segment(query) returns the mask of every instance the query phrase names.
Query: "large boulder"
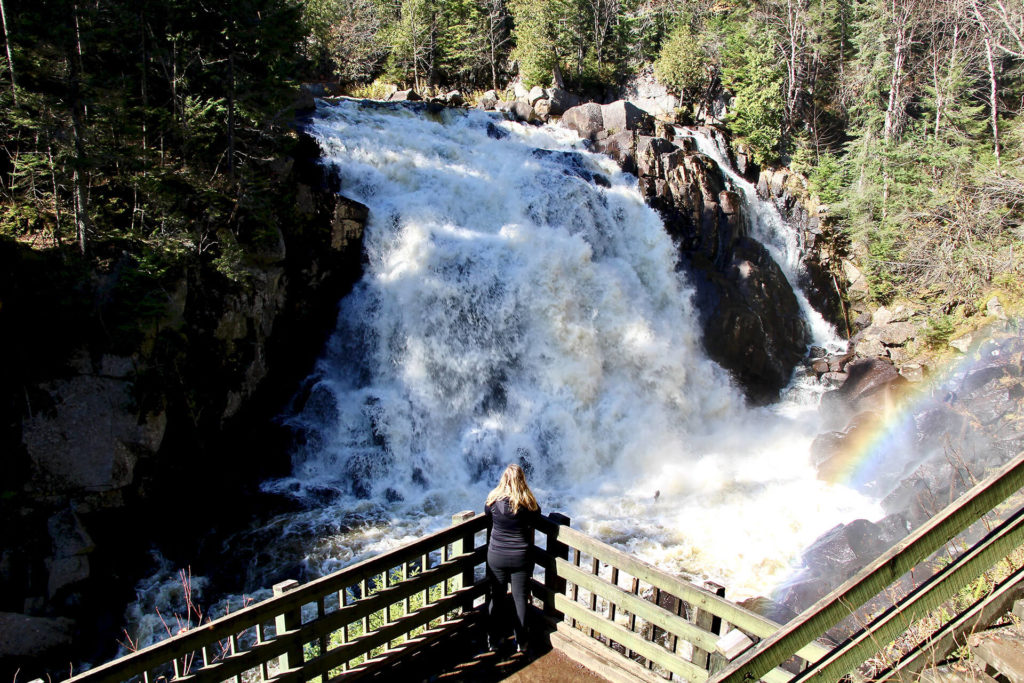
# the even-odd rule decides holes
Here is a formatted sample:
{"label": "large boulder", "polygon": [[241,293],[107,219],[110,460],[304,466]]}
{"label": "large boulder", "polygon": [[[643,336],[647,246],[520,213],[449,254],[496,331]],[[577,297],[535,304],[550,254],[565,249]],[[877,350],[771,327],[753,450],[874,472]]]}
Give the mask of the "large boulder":
{"label": "large boulder", "polygon": [[601,105],[594,103],[585,103],[571,108],[564,113],[561,120],[563,125],[577,132],[581,138],[593,140],[604,128],[603,111]]}
{"label": "large boulder", "polygon": [[847,364],[845,368],[847,379],[839,389],[827,393],[822,396],[819,409],[829,426],[833,428],[844,425],[851,416],[857,413],[867,411],[887,412],[907,385],[907,380],[901,376],[891,361],[877,357],[868,357]]}
{"label": "large boulder", "polygon": [[[22,673],[38,674],[36,667],[66,663],[69,658],[74,636],[74,622],[66,618],[51,618],[33,617],[18,613],[0,612],[0,662],[25,667]],[[65,666],[64,673],[68,673]]]}
{"label": "large boulder", "polygon": [[501,100],[495,90],[487,90],[480,98],[477,105],[479,109],[490,110],[494,110],[496,105]]}
{"label": "large boulder", "polygon": [[531,123],[537,120],[536,114],[532,106],[522,101],[517,100],[508,104],[507,112],[512,119],[518,121],[526,123]]}
{"label": "large boulder", "polygon": [[603,128],[610,133],[614,133],[622,131],[635,131],[641,134],[652,134],[654,129],[654,118],[630,102],[621,100],[602,106]]}
{"label": "large boulder", "polygon": [[558,86],[548,89],[549,109],[549,114],[553,116],[558,116],[562,115],[568,110],[580,104],[580,98],[572,93]]}
{"label": "large boulder", "polygon": [[696,258],[698,301],[705,324],[704,346],[710,356],[734,375],[754,403],[762,404],[777,400],[780,390],[788,384],[793,370],[800,361],[810,340],[810,333],[795,296],[779,266],[774,262],[763,245],[750,238],[742,237],[729,251],[731,259],[724,272],[716,270],[705,261]]}
{"label": "large boulder", "polygon": [[409,101],[421,101],[422,97],[412,89],[400,90],[393,93],[388,97],[388,101],[396,102]]}
{"label": "large boulder", "polygon": [[[130,361],[113,375],[103,374],[103,368],[95,368],[87,357],[80,357],[76,365],[81,373],[41,385],[36,395],[36,409],[23,423],[23,441],[32,463],[32,489],[52,495],[110,491],[132,484],[135,466],[139,458],[155,455],[162,442],[167,423],[166,415],[162,412],[140,415],[132,393],[135,376]],[[106,367],[112,368],[116,365],[111,361]]]}

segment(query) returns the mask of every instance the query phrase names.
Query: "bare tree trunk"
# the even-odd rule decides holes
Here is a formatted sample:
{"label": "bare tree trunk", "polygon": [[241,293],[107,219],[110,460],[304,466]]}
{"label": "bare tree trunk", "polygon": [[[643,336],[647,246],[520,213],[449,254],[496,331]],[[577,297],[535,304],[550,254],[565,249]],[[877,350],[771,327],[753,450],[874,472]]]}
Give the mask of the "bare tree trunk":
{"label": "bare tree trunk", "polygon": [[6,52],[10,76],[12,97],[14,105],[18,106],[15,78],[15,74],[10,43],[10,38],[7,25],[5,8],[2,0],[0,0],[0,19],[2,19],[2,26],[5,40]]}
{"label": "bare tree trunk", "polygon": [[53,203],[56,225],[54,231],[54,240],[58,247],[61,245],[60,231],[61,227],[61,216],[58,189],[55,172],[55,168],[51,145],[48,139],[47,144],[47,154],[51,178]]}
{"label": "bare tree trunk", "polygon": [[69,55],[67,59],[69,78],[69,101],[76,154],[75,165],[72,176],[76,237],[80,252],[86,254],[89,227],[88,210],[88,199],[85,189],[86,180],[82,177],[86,160],[84,134],[84,122],[85,108],[81,93],[81,73],[76,59]]}
{"label": "bare tree trunk", "polygon": [[227,125],[228,141],[228,172],[230,178],[234,178],[235,170],[235,89],[234,62],[234,56],[232,51],[228,58],[228,76],[229,80],[228,97]]}
{"label": "bare tree trunk", "polygon": [[1001,149],[998,119],[998,97],[997,76],[993,54],[993,48],[991,39],[986,35],[985,42],[987,63],[989,72],[990,88],[990,98],[991,120],[994,142],[994,153],[997,167],[1000,166]]}
{"label": "bare tree trunk", "polygon": [[[141,125],[142,123],[142,147],[144,155],[148,147],[147,132],[148,100],[148,84],[147,80],[148,64],[148,48],[146,39],[145,18],[144,12],[140,11],[139,16],[141,52],[142,59],[140,84],[142,104]],[[146,177],[146,165],[143,163],[143,177]]]}

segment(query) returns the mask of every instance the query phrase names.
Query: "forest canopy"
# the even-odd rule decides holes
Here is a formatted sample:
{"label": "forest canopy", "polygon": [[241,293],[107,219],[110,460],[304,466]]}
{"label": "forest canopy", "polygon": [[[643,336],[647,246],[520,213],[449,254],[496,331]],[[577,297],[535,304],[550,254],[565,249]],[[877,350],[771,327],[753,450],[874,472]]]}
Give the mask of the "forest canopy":
{"label": "forest canopy", "polygon": [[858,256],[867,269],[875,299],[885,301],[903,291],[934,292],[947,308],[1018,272],[1024,192],[1024,127],[1019,116],[1024,90],[1024,2],[1013,0],[281,0],[96,2],[2,0],[5,53],[0,61],[0,234],[21,238],[43,234],[87,253],[92,240],[123,239],[161,255],[157,260],[216,259],[229,274],[239,249],[268,231],[279,212],[265,194],[266,161],[280,155],[296,85],[302,81],[333,81],[354,93],[372,93],[382,82],[420,89],[502,90],[517,76],[527,85],[550,85],[557,72],[577,92],[599,100],[640,73],[652,74],[681,97],[680,122],[717,103],[728,105],[724,125],[763,163],[783,163],[801,172],[849,239],[865,247]]}

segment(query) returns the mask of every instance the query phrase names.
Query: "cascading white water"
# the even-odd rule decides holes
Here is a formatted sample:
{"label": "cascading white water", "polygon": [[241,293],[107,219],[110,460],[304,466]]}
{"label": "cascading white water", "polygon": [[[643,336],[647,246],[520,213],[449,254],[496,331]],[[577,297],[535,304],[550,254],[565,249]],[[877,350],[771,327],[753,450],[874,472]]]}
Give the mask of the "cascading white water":
{"label": "cascading white water", "polygon": [[796,231],[788,225],[772,202],[760,199],[755,186],[740,175],[728,160],[728,151],[723,138],[710,136],[699,129],[686,129],[685,134],[693,138],[700,152],[712,158],[724,173],[729,188],[741,196],[746,209],[744,215],[749,222],[750,234],[767,248],[772,257],[782,270],[796,296],[802,312],[810,327],[812,335],[812,343],[833,352],[844,352],[848,344],[811,304],[799,286],[799,277],[801,266],[801,253]]}
{"label": "cascading white water", "polygon": [[[644,204],[633,177],[620,172],[612,160],[586,152],[574,134],[554,127],[533,128],[496,120],[481,112],[445,112],[435,120],[408,111],[346,102],[319,105],[311,130],[341,179],[341,192],[371,208],[364,241],[369,263],[364,279],[342,304],[338,327],[301,408],[288,420],[307,440],[294,457],[294,476],[271,484],[272,490],[339,496],[328,509],[309,512],[384,520],[399,538],[445,524],[454,511],[477,508],[506,462],[522,461],[547,510],[565,511],[581,527],[669,569],[723,579],[735,595],[767,590],[787,571],[794,554],[828,527],[866,511],[867,500],[816,481],[806,450],[816,431],[812,410],[748,410],[723,371],[705,357],[686,279],[676,271],[677,254],[657,215]],[[358,555],[366,544],[343,533],[321,555],[332,556],[340,546]]]}
{"label": "cascading white water", "polygon": [[632,176],[620,172],[613,160],[587,152],[575,134],[561,128],[523,126],[480,112],[443,111],[439,116],[344,101],[319,105],[310,130],[341,179],[341,193],[369,206],[365,277],[341,303],[337,329],[288,422],[303,436],[304,445],[293,454],[293,475],[265,487],[304,499],[308,509],[273,519],[262,532],[260,556],[283,566],[304,563],[308,576],[320,575],[447,525],[455,512],[480,507],[507,462],[522,462],[545,511],[563,511],[576,526],[671,572],[720,581],[734,600],[768,592],[788,575],[801,550],[828,528],[857,517],[881,517],[872,502],[847,489],[818,481],[807,450],[818,429],[815,406],[791,404],[749,410],[723,370],[705,357],[685,275],[677,272],[677,253],[657,214],[646,206]]}

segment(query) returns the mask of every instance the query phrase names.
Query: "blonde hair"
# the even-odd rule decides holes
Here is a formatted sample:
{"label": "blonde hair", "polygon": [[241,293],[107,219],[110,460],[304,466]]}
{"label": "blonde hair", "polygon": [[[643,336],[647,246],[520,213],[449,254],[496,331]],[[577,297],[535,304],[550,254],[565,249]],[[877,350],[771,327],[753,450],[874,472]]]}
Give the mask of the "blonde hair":
{"label": "blonde hair", "polygon": [[489,506],[500,499],[508,499],[512,514],[516,514],[521,506],[531,511],[539,510],[539,506],[534,495],[527,484],[523,468],[516,464],[510,464],[504,471],[497,486],[489,494],[484,505]]}

